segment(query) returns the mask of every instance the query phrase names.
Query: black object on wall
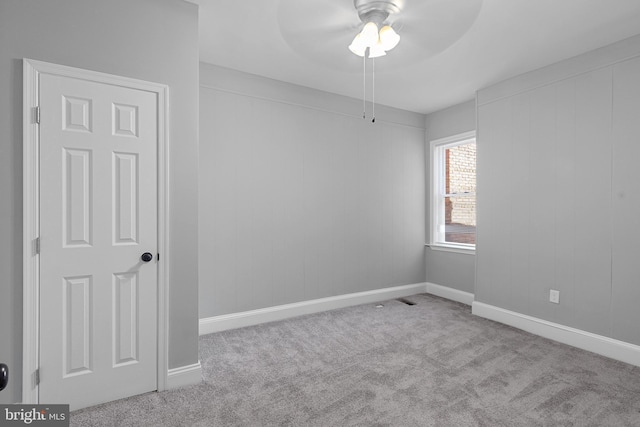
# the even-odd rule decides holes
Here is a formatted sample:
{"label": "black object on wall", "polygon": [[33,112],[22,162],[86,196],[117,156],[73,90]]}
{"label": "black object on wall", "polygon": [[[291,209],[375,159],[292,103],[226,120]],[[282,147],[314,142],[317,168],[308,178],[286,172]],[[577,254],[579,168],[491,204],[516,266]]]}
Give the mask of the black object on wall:
{"label": "black object on wall", "polygon": [[0,391],[4,389],[7,385],[9,380],[8,370],[8,366],[7,365],[2,363],[1,365],[0,363]]}

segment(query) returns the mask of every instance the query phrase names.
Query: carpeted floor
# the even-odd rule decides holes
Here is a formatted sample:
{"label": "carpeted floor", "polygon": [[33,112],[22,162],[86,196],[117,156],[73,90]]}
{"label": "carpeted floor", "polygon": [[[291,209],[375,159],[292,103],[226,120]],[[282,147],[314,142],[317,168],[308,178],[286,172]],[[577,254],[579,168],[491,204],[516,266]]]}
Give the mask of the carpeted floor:
{"label": "carpeted floor", "polygon": [[595,355],[471,315],[470,307],[433,296],[422,294],[406,298],[417,304],[411,306],[396,300],[386,301],[381,309],[372,304],[331,311],[263,325],[203,336],[199,341],[204,380],[200,385],[159,393],[151,393],[74,412],[71,418],[72,426],[457,426],[640,426],[640,368]]}

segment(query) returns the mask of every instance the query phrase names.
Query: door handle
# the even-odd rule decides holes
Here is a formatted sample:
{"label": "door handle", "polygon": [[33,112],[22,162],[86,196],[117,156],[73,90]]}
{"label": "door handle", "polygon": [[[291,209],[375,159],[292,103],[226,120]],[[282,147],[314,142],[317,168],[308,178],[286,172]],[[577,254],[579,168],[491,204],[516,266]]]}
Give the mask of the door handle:
{"label": "door handle", "polygon": [[141,260],[144,262],[148,262],[152,260],[153,259],[153,255],[151,253],[147,252],[146,252],[141,255]]}
{"label": "door handle", "polygon": [[7,385],[9,380],[8,367],[5,363],[0,363],[0,391],[4,389]]}

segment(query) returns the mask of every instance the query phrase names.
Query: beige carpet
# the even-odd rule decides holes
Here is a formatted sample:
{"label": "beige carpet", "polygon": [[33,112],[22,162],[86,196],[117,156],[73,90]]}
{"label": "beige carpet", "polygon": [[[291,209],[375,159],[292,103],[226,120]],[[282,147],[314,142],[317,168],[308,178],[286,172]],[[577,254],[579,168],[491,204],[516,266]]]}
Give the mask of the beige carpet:
{"label": "beige carpet", "polygon": [[640,426],[640,368],[598,356],[471,315],[470,307],[428,295],[416,295],[407,299],[417,304],[408,305],[396,300],[385,301],[382,309],[373,304],[354,307],[200,337],[200,352],[205,380],[200,385],[159,393],[151,393],[74,412],[70,423],[75,426],[490,426]]}

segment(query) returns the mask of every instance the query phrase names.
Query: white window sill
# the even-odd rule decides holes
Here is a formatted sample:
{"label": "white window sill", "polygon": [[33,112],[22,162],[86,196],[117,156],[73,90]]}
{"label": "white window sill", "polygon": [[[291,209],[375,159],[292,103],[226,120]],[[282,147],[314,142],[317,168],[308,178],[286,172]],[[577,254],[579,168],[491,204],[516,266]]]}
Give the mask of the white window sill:
{"label": "white window sill", "polygon": [[424,244],[428,247],[433,250],[448,252],[463,254],[470,255],[475,255],[476,252],[475,247],[471,248],[454,245],[434,244]]}

